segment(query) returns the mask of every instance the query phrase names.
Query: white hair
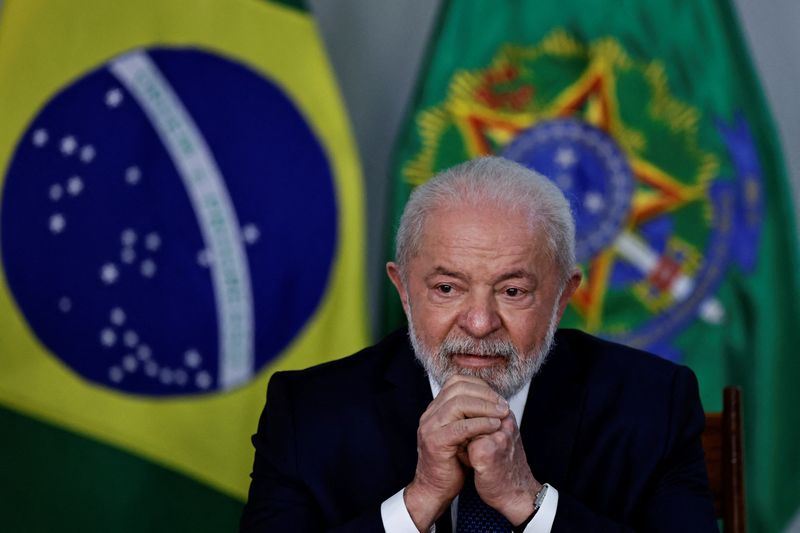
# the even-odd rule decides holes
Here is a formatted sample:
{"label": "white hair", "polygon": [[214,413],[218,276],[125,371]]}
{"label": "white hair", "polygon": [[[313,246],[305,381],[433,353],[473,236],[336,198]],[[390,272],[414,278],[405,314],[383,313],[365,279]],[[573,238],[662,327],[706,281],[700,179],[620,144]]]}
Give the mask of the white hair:
{"label": "white hair", "polygon": [[528,217],[530,231],[544,231],[546,244],[545,256],[554,262],[564,283],[575,269],[575,227],[569,203],[556,185],[542,175],[515,162],[499,157],[490,156],[471,160],[441,172],[413,191],[403,211],[396,237],[396,259],[401,275],[405,278],[409,262],[418,253],[422,236],[429,214],[437,209],[463,206],[470,207],[493,206],[509,212],[523,213]]}

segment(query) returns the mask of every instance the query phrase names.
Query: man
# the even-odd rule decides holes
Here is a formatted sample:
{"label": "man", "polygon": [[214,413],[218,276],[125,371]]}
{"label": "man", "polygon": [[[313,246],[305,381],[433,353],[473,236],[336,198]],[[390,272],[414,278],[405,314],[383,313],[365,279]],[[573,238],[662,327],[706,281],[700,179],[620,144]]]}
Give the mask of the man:
{"label": "man", "polygon": [[348,358],[302,371],[275,374],[269,384],[267,404],[253,440],[256,453],[249,498],[242,520],[242,531],[431,531],[498,531],[716,531],[700,440],[704,420],[693,373],[647,354],[574,331],[555,329],[581,278],[574,259],[574,225],[566,199],[550,181],[512,162],[497,158],[481,158],[450,169],[413,191],[398,229],[396,262],[386,266],[403,304],[410,328]]}

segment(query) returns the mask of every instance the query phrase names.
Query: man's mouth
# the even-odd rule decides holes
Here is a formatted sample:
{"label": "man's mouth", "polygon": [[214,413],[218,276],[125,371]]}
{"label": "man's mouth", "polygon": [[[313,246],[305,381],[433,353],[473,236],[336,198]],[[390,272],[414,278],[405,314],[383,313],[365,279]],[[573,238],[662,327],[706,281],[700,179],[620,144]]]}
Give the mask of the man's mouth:
{"label": "man's mouth", "polygon": [[505,364],[506,360],[506,357],[489,355],[462,353],[456,353],[451,355],[451,360],[458,366],[466,368],[485,368]]}

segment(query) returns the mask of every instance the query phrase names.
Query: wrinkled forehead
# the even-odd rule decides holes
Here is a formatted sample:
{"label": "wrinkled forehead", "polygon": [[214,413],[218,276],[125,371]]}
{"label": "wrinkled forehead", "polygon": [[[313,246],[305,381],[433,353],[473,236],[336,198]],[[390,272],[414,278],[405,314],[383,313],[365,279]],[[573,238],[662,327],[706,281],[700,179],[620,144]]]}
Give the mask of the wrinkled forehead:
{"label": "wrinkled forehead", "polygon": [[440,255],[440,250],[452,245],[491,251],[502,254],[512,251],[516,253],[522,251],[530,253],[531,260],[540,268],[555,265],[550,243],[543,224],[532,215],[531,211],[483,204],[473,205],[461,203],[440,208],[430,211],[423,227],[417,255],[433,256]]}

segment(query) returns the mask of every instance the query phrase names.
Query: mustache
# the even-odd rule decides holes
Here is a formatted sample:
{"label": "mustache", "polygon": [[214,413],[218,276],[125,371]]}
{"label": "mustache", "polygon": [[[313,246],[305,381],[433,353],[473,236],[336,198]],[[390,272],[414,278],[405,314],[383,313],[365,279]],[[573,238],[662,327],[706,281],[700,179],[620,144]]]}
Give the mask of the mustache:
{"label": "mustache", "polygon": [[455,354],[467,354],[486,357],[502,357],[506,359],[512,360],[519,357],[517,349],[510,341],[501,339],[476,339],[468,337],[447,337],[442,343],[439,349],[440,356],[449,356]]}

